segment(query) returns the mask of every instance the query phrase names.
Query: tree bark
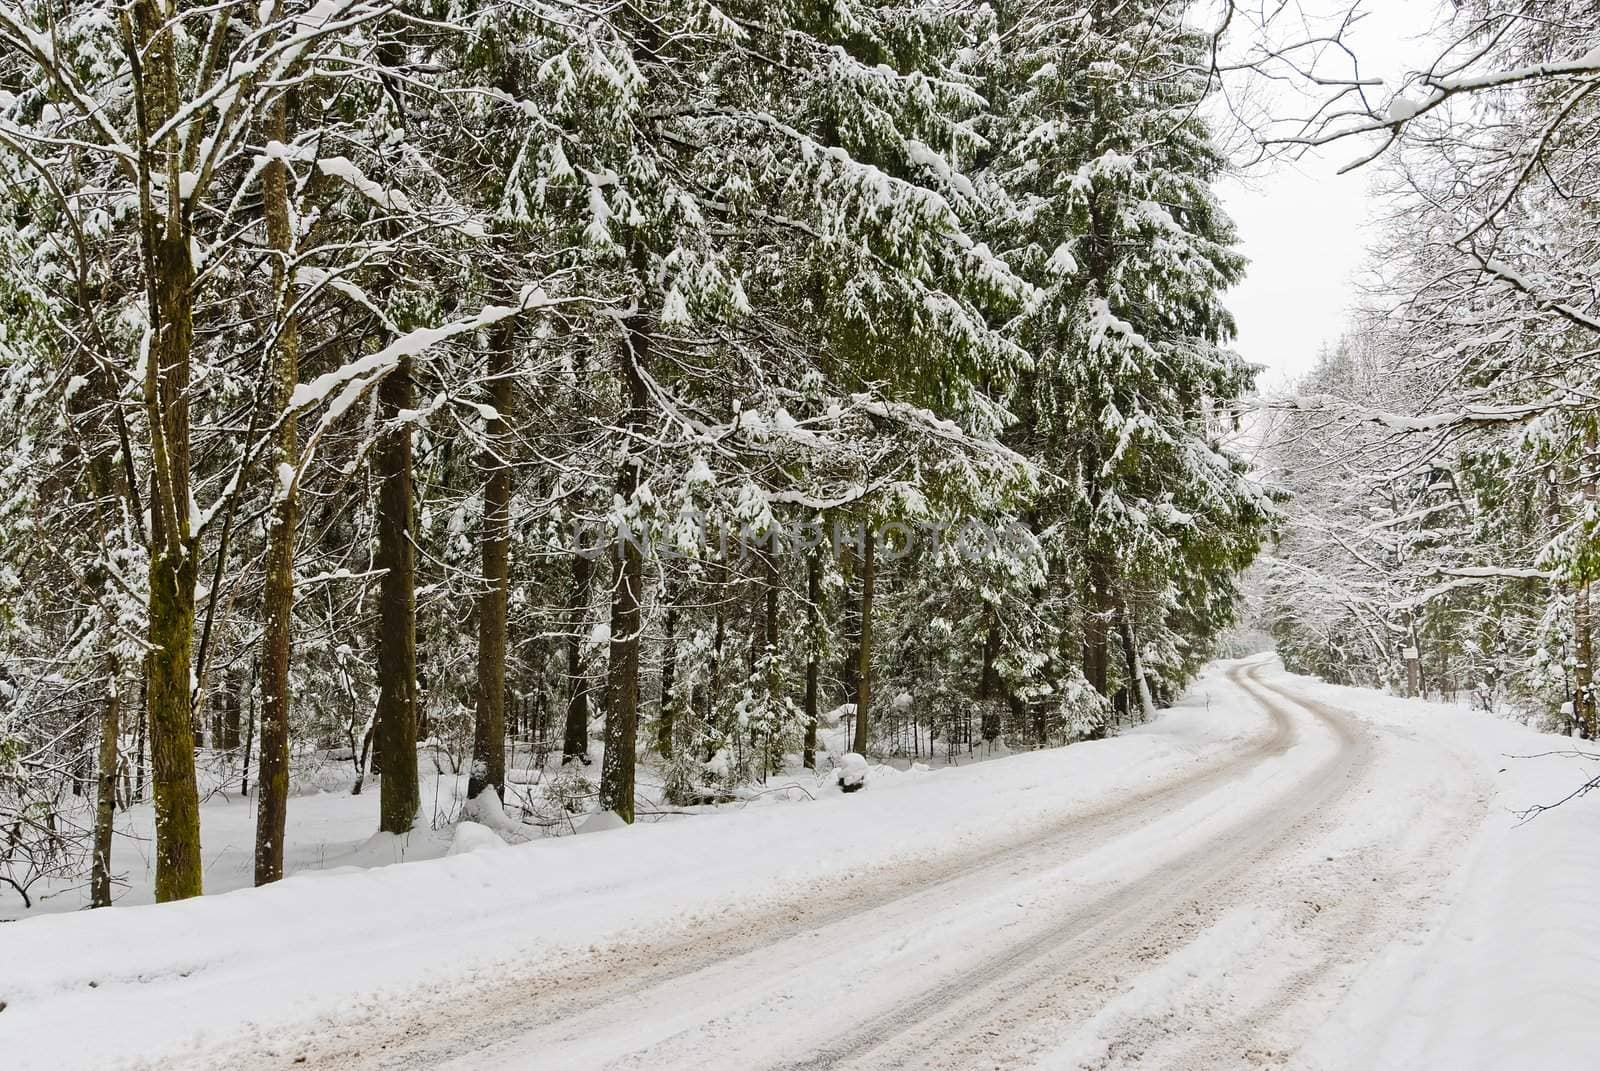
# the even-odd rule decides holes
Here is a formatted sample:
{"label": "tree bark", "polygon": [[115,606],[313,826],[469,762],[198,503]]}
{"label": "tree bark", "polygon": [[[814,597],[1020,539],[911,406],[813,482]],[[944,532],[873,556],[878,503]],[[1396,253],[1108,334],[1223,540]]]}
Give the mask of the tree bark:
{"label": "tree bark", "polygon": [[152,555],[148,638],[151,646],[150,671],[146,686],[152,783],[155,804],[156,854],[155,897],[159,903],[201,895],[203,882],[200,849],[199,804],[196,784],[191,711],[190,672],[195,611],[195,562],[191,553],[167,547]]}
{"label": "tree bark", "polygon": [[[254,881],[259,886],[282,878],[289,775],[291,697],[289,671],[291,657],[295,545],[298,516],[296,467],[299,462],[297,418],[288,405],[298,380],[298,319],[291,311],[295,297],[290,265],[294,254],[288,165],[282,158],[270,158],[263,172],[263,205],[269,246],[274,250],[273,281],[278,323],[270,398],[279,420],[274,447],[274,493],[270,509],[263,608],[263,629],[259,672],[262,697]],[[282,143],[288,143],[286,95],[280,94],[269,115],[268,136]]]}
{"label": "tree bark", "polygon": [[1110,607],[1109,590],[1109,571],[1100,555],[1092,555],[1089,564],[1089,598],[1085,616],[1084,671],[1086,680],[1102,696],[1109,696],[1109,628]]}
{"label": "tree bark", "polygon": [[225,678],[227,691],[227,703],[224,711],[223,728],[223,746],[231,751],[236,751],[240,747],[241,735],[242,698],[237,677],[231,674]]}
{"label": "tree bark", "polygon": [[103,709],[98,754],[97,791],[91,883],[91,907],[107,907],[112,905],[111,878],[111,854],[116,803],[116,786],[120,708],[120,690],[117,662],[113,655],[109,671],[110,686]]}
{"label": "tree bark", "polygon": [[1133,623],[1125,599],[1118,598],[1116,607],[1120,637],[1124,651],[1131,687],[1137,699],[1143,720],[1147,722],[1155,718],[1155,708],[1142,663],[1142,656],[1138,648]]}
{"label": "tree bark", "polygon": [[588,682],[583,672],[582,651],[586,613],[595,562],[584,553],[574,553],[572,585],[568,606],[567,675],[568,688],[562,759],[563,764],[576,761],[588,763]]}
{"label": "tree bark", "polygon": [[[1574,692],[1574,718],[1581,737],[1586,740],[1594,740],[1597,734],[1597,707],[1594,680],[1594,654],[1591,597],[1591,582],[1585,564],[1585,573],[1574,594],[1575,687]],[[1580,460],[1584,473],[1581,486],[1585,512],[1592,511],[1596,498],[1597,487],[1594,471],[1596,463],[1596,435],[1592,423],[1584,430],[1584,451]]]}
{"label": "tree bark", "polygon": [[[727,621],[726,601],[719,596],[716,603],[713,639],[707,685],[704,690],[704,720],[707,725],[715,725],[717,713],[722,709],[723,662],[726,643]],[[714,758],[716,749],[716,735],[709,732],[706,736],[706,757],[708,761]],[[724,561],[721,573],[725,582],[729,571]]]}
{"label": "tree bark", "polygon": [[[641,632],[641,607],[644,581],[642,532],[619,532],[613,552],[613,587],[607,688],[606,743],[599,794],[600,806],[631,823],[635,815],[635,780]],[[637,314],[625,323],[620,369],[626,392],[624,427],[628,439],[616,490],[624,505],[633,504],[641,481],[642,456],[635,436],[642,430],[647,414],[648,396],[644,373],[649,361],[651,338],[645,319]]]}
{"label": "tree bark", "polygon": [[412,447],[410,426],[396,424],[401,411],[414,408],[410,361],[405,361],[379,385],[380,418],[388,425],[374,454],[374,477],[378,483],[377,537],[377,566],[381,569],[378,662],[377,750],[383,760],[380,782],[380,830],[400,834],[411,830],[420,804],[416,760],[416,619],[414,553],[412,542]]}
{"label": "tree bark", "polygon": [[985,615],[989,623],[984,635],[983,662],[978,691],[981,713],[981,736],[987,742],[992,742],[1000,736],[1000,718],[997,703],[1000,697],[1001,687],[996,664],[1000,647],[1000,632],[993,605],[987,605]]}
{"label": "tree bark", "polygon": [[819,625],[821,590],[821,553],[814,548],[808,557],[807,576],[807,617],[806,646],[807,657],[804,702],[806,725],[803,749],[803,766],[807,769],[815,769],[818,734],[820,666],[818,629]]}
{"label": "tree bark", "polygon": [[[140,161],[142,242],[153,343],[145,364],[144,401],[151,441],[151,530],[147,636],[150,648],[145,689],[155,807],[156,857],[155,898],[160,902],[200,895],[202,887],[198,793],[195,778],[191,679],[197,551],[191,532],[188,390],[193,332],[193,266],[185,199],[171,194],[158,206],[153,191],[158,168],[166,191],[179,191],[183,152],[174,134],[160,145],[148,145]],[[138,102],[142,133],[165,124],[177,112],[178,88],[175,27],[156,0],[136,0],[125,23],[127,52],[139,71]]]}
{"label": "tree bark", "polygon": [[508,457],[510,446],[508,421],[512,405],[512,352],[515,335],[513,326],[505,326],[491,344],[489,356],[490,400],[499,417],[489,422],[483,465],[488,474],[484,495],[482,541],[483,592],[479,601],[478,668],[473,761],[468,790],[469,800],[491,786],[503,800],[505,780],[505,674],[507,639],[507,602],[509,578],[509,518],[511,475]]}
{"label": "tree bark", "polygon": [[1591,584],[1585,579],[1579,583],[1574,594],[1574,634],[1575,650],[1574,719],[1581,738],[1588,740],[1595,739],[1596,706],[1593,663],[1592,614],[1590,594]]}
{"label": "tree bark", "polygon": [[662,656],[660,709],[657,724],[657,751],[665,758],[670,759],[674,752],[675,719],[677,706],[672,695],[675,684],[677,656],[677,627],[679,616],[676,593],[672,590],[664,588],[662,598],[667,604],[664,628]]}
{"label": "tree bark", "polygon": [[842,600],[843,627],[845,639],[840,676],[842,695],[840,702],[852,704],[856,701],[860,638],[860,598],[854,590],[859,577],[854,566],[854,553],[850,546],[846,545],[840,549],[839,562],[840,569],[848,578]]}
{"label": "tree bark", "polygon": [[870,739],[869,726],[871,686],[872,616],[875,581],[875,535],[870,525],[865,529],[862,563],[862,590],[859,628],[860,632],[856,670],[856,717],[854,751],[865,756]]}
{"label": "tree bark", "polygon": [[[767,549],[763,556],[763,605],[762,616],[764,625],[762,641],[762,657],[767,659],[765,679],[761,683],[772,706],[776,708],[782,685],[777,657],[779,642],[780,583],[778,564],[780,545],[779,532],[775,524],[769,533]],[[778,758],[772,754],[772,737],[770,729],[768,738],[761,746],[761,777],[764,784],[768,775],[778,768]]]}

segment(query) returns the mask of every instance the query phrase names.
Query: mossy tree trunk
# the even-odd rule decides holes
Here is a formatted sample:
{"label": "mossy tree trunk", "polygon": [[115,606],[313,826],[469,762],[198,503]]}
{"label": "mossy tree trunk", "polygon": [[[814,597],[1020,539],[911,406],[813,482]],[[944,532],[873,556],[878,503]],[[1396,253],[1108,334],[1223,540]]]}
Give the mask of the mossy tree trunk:
{"label": "mossy tree trunk", "polygon": [[168,192],[182,190],[183,148],[174,132],[155,145],[148,136],[177,114],[178,88],[175,24],[156,0],[136,0],[123,21],[125,50],[139,72],[136,88],[142,147],[138,166],[142,254],[152,335],[142,390],[150,440],[150,559],[147,622],[149,653],[145,685],[155,817],[156,850],[155,899],[168,902],[202,893],[199,806],[194,760],[192,662],[198,548],[191,536],[189,393],[193,326],[193,267],[187,201],[180,195],[155,196],[157,183]]}
{"label": "mossy tree trunk", "polygon": [[148,639],[151,650],[146,686],[151,772],[155,810],[156,854],[155,895],[158,903],[195,896],[202,892],[198,791],[196,785],[191,707],[191,666],[195,611],[195,561],[184,540],[174,549],[165,531],[170,519],[155,524],[153,533],[158,549],[151,555]]}

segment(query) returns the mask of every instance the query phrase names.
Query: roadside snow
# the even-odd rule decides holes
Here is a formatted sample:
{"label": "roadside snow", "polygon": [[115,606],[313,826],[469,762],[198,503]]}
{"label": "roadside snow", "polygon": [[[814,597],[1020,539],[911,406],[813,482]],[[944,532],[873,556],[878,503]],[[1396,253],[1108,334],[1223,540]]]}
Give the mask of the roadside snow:
{"label": "roadside snow", "polygon": [[[1336,1013],[1302,1053],[1311,1067],[1411,1071],[1526,1068],[1546,1070],[1594,1068],[1600,1048],[1600,1022],[1592,1012],[1600,1002],[1600,851],[1600,809],[1595,798],[1579,798],[1525,822],[1518,815],[1534,804],[1552,804],[1600,771],[1600,753],[1586,745],[1457,705],[1418,702],[1284,674],[1299,690],[1354,712],[1391,732],[1416,735],[1435,747],[1464,751],[1495,783],[1490,811],[1461,870],[1443,893],[1450,906],[1429,929],[1397,942],[1367,968]],[[1591,759],[1570,757],[1575,748],[1589,750]]]}
{"label": "roadside snow", "polygon": [[[454,832],[452,822],[465,805],[466,775],[425,773],[418,780],[423,803],[415,829],[406,837],[372,835],[378,825],[379,785],[370,777],[361,795],[352,795],[349,763],[331,763],[303,773],[309,781],[290,801],[284,865],[294,875],[380,866],[438,858],[449,850]],[[206,896],[248,888],[253,881],[256,804],[254,796],[237,793],[238,773],[208,768],[202,771],[205,798],[200,811]],[[153,903],[154,853],[154,813],[147,802],[118,814],[112,856],[116,910]],[[82,879],[65,882],[42,882],[33,889],[34,905],[29,911],[9,888],[0,888],[0,921],[74,911],[89,907],[89,891]],[[0,960],[0,982],[4,982],[6,965]]]}

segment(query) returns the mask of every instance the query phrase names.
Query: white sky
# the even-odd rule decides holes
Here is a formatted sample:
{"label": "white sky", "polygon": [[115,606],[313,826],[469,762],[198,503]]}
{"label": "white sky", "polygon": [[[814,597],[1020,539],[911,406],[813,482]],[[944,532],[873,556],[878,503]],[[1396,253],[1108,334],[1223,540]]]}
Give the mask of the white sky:
{"label": "white sky", "polygon": [[[1355,295],[1353,281],[1363,267],[1376,205],[1367,193],[1375,174],[1368,168],[1337,177],[1337,167],[1360,156],[1361,145],[1354,140],[1338,143],[1295,164],[1263,165],[1222,185],[1222,201],[1240,229],[1242,251],[1251,261],[1246,278],[1225,297],[1240,329],[1234,346],[1247,360],[1267,367],[1258,384],[1266,391],[1310,370],[1322,345],[1338,338]],[[1363,73],[1392,80],[1408,69],[1426,65],[1427,47],[1421,40],[1433,23],[1437,8],[1435,0],[1383,0],[1366,5],[1370,13],[1347,38],[1362,61]]]}

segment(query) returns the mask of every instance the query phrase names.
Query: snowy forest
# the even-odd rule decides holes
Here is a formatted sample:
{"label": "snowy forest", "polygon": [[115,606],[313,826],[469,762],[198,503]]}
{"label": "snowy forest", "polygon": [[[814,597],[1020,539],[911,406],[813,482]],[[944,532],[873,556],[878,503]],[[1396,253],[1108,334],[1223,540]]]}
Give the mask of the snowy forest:
{"label": "snowy forest", "polygon": [[380,794],[380,829],[403,834],[419,819],[418,769],[468,775],[463,804],[489,789],[530,822],[559,825],[563,808],[621,816],[722,797],[790,765],[816,766],[818,723],[845,716],[855,753],[921,755],[1092,738],[1179,692],[1239,610],[1239,579],[1275,517],[1274,497],[1225,446],[1254,371],[1225,347],[1232,325],[1219,297],[1244,266],[1211,185],[1226,166],[1197,107],[1210,89],[1210,42],[1173,3],[1137,2],[1045,18],[1030,4],[859,3],[402,6],[364,2],[173,4],[1,6],[5,264],[0,469],[0,873],[19,893],[39,877],[91,877],[96,903],[115,896],[115,811],[153,801],[157,898],[201,893],[200,799],[212,791],[256,798],[255,881],[281,877],[286,810],[308,782]]}
{"label": "snowy forest", "polygon": [[[123,885],[118,815],[148,807],[156,900],[203,892],[202,801],[250,801],[255,884],[283,877],[287,813],[307,791],[377,795],[375,834],[474,817],[516,838],[561,834],[596,812],[622,822],[750,796],[798,770],[849,778],[849,756],[924,762],[1101,739],[1168,706],[1239,627],[1266,631],[1291,671],[1513,710],[1550,729],[1596,737],[1591,584],[1600,577],[1597,216],[1600,24],[1583,2],[1459,3],[1441,13],[1431,67],[1396,89],[1366,77],[1342,39],[1359,7],[1315,33],[1265,7],[1148,1],[941,2],[395,5],[364,0],[199,4],[0,4],[0,276],[0,883],[14,895],[72,886],[109,905]],[[1327,147],[1373,177],[1388,212],[1347,331],[1302,382],[1260,395],[1225,304],[1248,264],[1216,188],[1243,164]],[[1258,90],[1294,82],[1296,102]]]}
{"label": "snowy forest", "polygon": [[[1600,5],[1579,0],[0,0],[0,1067],[12,1068],[928,1068],[1582,1071],[1594,1065],[1600,897],[1600,697],[1594,669],[1600,571]],[[1344,240],[1356,267],[1316,286],[1261,288],[1333,263]]]}

